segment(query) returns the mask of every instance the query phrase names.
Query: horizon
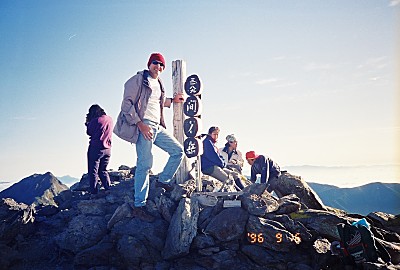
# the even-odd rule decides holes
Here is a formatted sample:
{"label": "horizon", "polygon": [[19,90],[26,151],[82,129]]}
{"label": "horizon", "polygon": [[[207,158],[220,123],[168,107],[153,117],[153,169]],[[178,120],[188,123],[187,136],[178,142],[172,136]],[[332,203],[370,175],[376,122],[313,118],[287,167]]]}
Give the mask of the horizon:
{"label": "horizon", "polygon": [[[31,174],[50,171],[55,175],[84,175],[87,171],[86,153],[88,144],[84,121],[88,108],[97,102],[115,121],[120,109],[124,83],[138,71],[145,69],[149,55],[153,52],[160,52],[166,57],[167,66],[161,77],[165,84],[167,97],[172,96],[171,62],[175,60],[185,60],[187,68],[186,75],[197,74],[203,82],[203,133],[211,126],[219,126],[221,130],[218,146],[222,147],[228,134],[234,134],[238,139],[238,149],[244,153],[251,150],[271,157],[281,168],[301,165],[337,167],[350,166],[373,166],[377,164],[400,164],[400,96],[399,57],[400,53],[399,0],[322,2],[314,0],[304,2],[282,1],[276,2],[253,0],[244,3],[232,1],[185,3],[179,1],[133,2],[111,2],[106,1],[86,2],[73,0],[66,2],[40,1],[36,3],[25,1],[0,1],[0,71],[1,115],[0,124],[5,132],[0,135],[0,147],[3,151],[0,161],[0,181],[19,181]],[[121,165],[136,166],[136,148],[114,136],[110,168],[117,168]],[[156,148],[153,172],[158,174],[166,163],[167,155]],[[168,132],[173,133],[172,118],[174,110],[166,108],[165,113]],[[395,176],[396,182],[400,182],[400,169],[384,173]],[[348,184],[341,180],[330,179],[332,185]],[[161,16],[149,17],[149,10]],[[364,183],[358,177],[353,184]],[[245,163],[244,172],[249,172],[249,166]]]}
{"label": "horizon", "polygon": [[[286,166],[280,169],[283,170],[288,170],[289,173],[299,176],[308,183],[314,183],[335,186],[341,188],[350,188],[359,187],[374,183],[393,184],[400,184],[396,175],[396,171],[400,170],[400,164],[389,164],[387,165],[371,165],[367,166],[363,165],[359,166],[322,166],[306,165]],[[12,181],[0,181],[0,191],[1,191],[35,174],[44,174],[48,172],[55,174],[50,171],[47,171],[42,173],[34,173],[26,176],[18,180]],[[63,176],[55,175],[61,182],[63,178],[72,178],[79,182],[83,176],[73,176],[68,174]],[[376,167],[394,167],[392,168],[388,169],[383,173],[375,168]],[[247,171],[242,174],[247,177],[250,177],[250,172]],[[109,168],[109,170],[117,171],[119,169]],[[69,186],[69,183],[63,183]],[[373,169],[372,171],[367,169]]]}

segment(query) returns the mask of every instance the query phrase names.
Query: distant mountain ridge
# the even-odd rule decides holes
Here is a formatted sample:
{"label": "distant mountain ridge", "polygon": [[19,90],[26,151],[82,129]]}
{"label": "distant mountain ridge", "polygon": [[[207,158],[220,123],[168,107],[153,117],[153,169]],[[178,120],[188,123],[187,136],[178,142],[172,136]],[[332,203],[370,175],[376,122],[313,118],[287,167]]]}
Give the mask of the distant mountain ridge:
{"label": "distant mountain ridge", "polygon": [[48,205],[52,205],[56,203],[54,203],[53,198],[61,192],[70,189],[57,179],[51,172],[48,172],[44,174],[35,174],[25,178],[18,182],[14,184],[10,187],[0,192],[0,198],[11,198],[18,202],[21,202],[29,205],[33,203]]}
{"label": "distant mountain ridge", "polygon": [[376,182],[353,188],[341,188],[331,185],[322,184],[309,182],[309,184],[320,197],[325,205],[341,209],[351,213],[356,213],[366,215],[372,212],[379,211],[396,215],[400,213],[400,184],[394,183],[384,183]]}
{"label": "distant mountain ridge", "polygon": [[299,175],[308,182],[327,184],[333,184],[339,187],[355,187],[375,182],[390,183],[400,183],[400,164],[387,164],[385,165],[371,165],[349,166],[318,166],[312,165],[290,166],[283,166],[282,169],[294,174]]}
{"label": "distant mountain ridge", "polygon": [[62,183],[70,187],[71,186],[76,183],[80,181],[80,179],[73,177],[69,175],[64,175],[66,176],[58,177],[57,177]]}

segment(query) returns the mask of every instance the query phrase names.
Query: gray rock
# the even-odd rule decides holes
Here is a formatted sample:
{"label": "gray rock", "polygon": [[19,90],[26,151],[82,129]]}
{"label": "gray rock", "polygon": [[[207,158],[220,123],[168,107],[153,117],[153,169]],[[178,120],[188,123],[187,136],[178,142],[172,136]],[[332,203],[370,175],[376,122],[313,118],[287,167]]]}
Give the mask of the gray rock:
{"label": "gray rock", "polygon": [[298,212],[289,214],[293,220],[301,222],[307,229],[317,231],[322,237],[326,237],[331,240],[339,240],[339,237],[336,226],[338,223],[342,223],[346,221],[345,217],[340,217],[329,212],[325,211],[308,209],[309,210],[302,210]]}
{"label": "gray rock", "polygon": [[206,228],[205,232],[208,233],[218,240],[225,242],[233,240],[238,239],[243,235],[246,223],[248,219],[248,215],[247,211],[246,211],[241,208],[229,208],[222,211],[212,219]]}
{"label": "gray rock", "polygon": [[28,206],[22,203],[20,204],[16,202],[10,198],[1,199],[0,204],[0,241],[7,243],[11,242],[15,237],[19,235],[24,236],[28,236],[34,231],[35,211],[34,205]]}
{"label": "gray rock", "polygon": [[270,220],[263,218],[254,216],[250,216],[247,225],[246,225],[248,240],[250,243],[265,247],[271,250],[283,252],[288,252],[297,246],[295,245],[301,242],[297,237],[285,229],[283,225],[275,221]]}
{"label": "gray rock", "polygon": [[171,199],[166,196],[161,196],[156,198],[155,199],[155,204],[157,208],[158,211],[161,215],[166,221],[170,222],[174,213],[176,209],[176,205]]}
{"label": "gray rock", "polygon": [[269,214],[265,216],[265,218],[279,222],[284,228],[290,232],[296,237],[302,241],[311,241],[313,237],[309,230],[300,222],[292,220],[288,215],[279,215]]}
{"label": "gray rock", "polygon": [[309,208],[319,210],[326,210],[325,206],[315,191],[299,176],[292,175],[288,173],[282,173],[282,175],[278,178],[275,191],[280,198],[287,195],[293,194],[297,195],[301,202]]}
{"label": "gray rock", "polygon": [[246,192],[246,193],[241,196],[241,198],[242,204],[244,209],[248,211],[248,213],[252,215],[261,216],[261,217],[268,213],[274,212],[278,209],[279,205],[276,198],[272,197],[269,193],[262,194],[261,196],[256,194],[251,194]]}
{"label": "gray rock", "polygon": [[314,242],[313,246],[316,252],[320,254],[328,254],[326,253],[330,252],[330,247],[331,243],[326,239],[318,239]]}
{"label": "gray rock", "polygon": [[111,255],[113,252],[114,248],[112,243],[99,243],[99,244],[89,248],[83,250],[76,254],[76,255],[74,259],[74,265],[77,266],[84,266],[87,268],[95,266],[111,265],[112,264]]}
{"label": "gray rock", "polygon": [[62,249],[70,251],[77,253],[98,243],[105,235],[107,231],[106,223],[103,217],[93,216],[78,215],[72,219],[67,228],[61,233],[55,237],[55,241],[58,246]]}
{"label": "gray rock", "polygon": [[173,216],[168,230],[168,234],[163,252],[163,259],[170,259],[185,255],[189,253],[189,249],[193,239],[197,233],[197,222],[199,214],[199,208],[197,200],[192,200],[188,198],[183,198],[180,202],[178,207]]}
{"label": "gray rock", "polygon": [[296,195],[292,194],[291,194],[278,199],[278,203],[279,207],[277,211],[276,210],[276,214],[288,214],[299,211],[301,209],[301,205],[300,200]]}
{"label": "gray rock", "polygon": [[125,203],[122,205],[118,206],[114,213],[110,219],[107,224],[107,229],[111,230],[113,226],[118,222],[127,217],[131,216],[132,212],[132,208],[129,203]]}
{"label": "gray rock", "polygon": [[254,245],[244,245],[241,249],[242,252],[252,260],[256,262],[259,266],[260,265],[271,268],[272,269],[279,269],[286,270],[286,259],[282,254],[282,253],[269,250],[261,246],[256,245],[252,244]]}
{"label": "gray rock", "polygon": [[192,246],[193,249],[204,249],[206,248],[215,246],[216,244],[213,237],[206,235],[202,234],[196,236],[193,241]]}
{"label": "gray rock", "polygon": [[391,259],[391,262],[394,264],[400,264],[400,243],[394,243],[389,242],[376,238],[375,237],[375,241],[377,241],[387,250],[390,255]]}

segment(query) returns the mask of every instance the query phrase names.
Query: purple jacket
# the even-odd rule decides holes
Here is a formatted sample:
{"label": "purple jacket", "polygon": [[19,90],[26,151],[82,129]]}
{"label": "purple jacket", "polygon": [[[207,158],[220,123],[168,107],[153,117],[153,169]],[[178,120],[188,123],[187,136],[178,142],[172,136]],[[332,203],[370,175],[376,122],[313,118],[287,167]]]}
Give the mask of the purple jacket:
{"label": "purple jacket", "polygon": [[92,119],[87,126],[87,133],[90,137],[90,141],[89,143],[90,147],[95,147],[99,149],[106,149],[111,148],[111,144],[113,128],[113,122],[111,117],[107,115],[104,115],[97,118]]}

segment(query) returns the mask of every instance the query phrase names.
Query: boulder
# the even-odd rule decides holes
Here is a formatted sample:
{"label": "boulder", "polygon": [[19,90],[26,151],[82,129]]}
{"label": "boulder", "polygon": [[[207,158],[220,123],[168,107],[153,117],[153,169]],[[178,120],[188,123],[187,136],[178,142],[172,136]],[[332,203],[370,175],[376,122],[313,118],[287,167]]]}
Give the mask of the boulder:
{"label": "boulder", "polygon": [[197,234],[197,221],[199,213],[199,209],[198,202],[189,198],[182,198],[171,220],[163,253],[163,258],[168,259],[172,259],[189,253],[189,249],[193,239]]}
{"label": "boulder", "polygon": [[283,172],[277,181],[275,193],[280,197],[289,195],[294,194],[300,199],[300,202],[310,209],[321,210],[326,210],[325,206],[315,191],[299,176],[292,175],[286,172]]}

